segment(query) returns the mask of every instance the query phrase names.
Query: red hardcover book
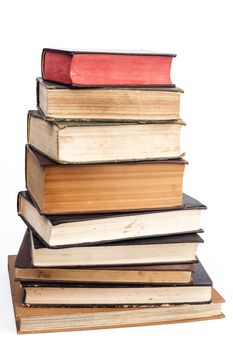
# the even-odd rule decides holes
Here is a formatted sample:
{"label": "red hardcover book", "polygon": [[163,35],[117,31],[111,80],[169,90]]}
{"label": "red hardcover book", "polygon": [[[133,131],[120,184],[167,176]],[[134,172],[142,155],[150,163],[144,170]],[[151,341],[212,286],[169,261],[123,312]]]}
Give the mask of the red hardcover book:
{"label": "red hardcover book", "polygon": [[130,86],[134,87],[145,86],[174,86],[171,81],[170,74],[171,65],[174,54],[161,54],[149,52],[104,52],[72,51],[52,49],[45,48],[42,53],[42,76],[44,80],[51,81],[68,85],[83,86]]}

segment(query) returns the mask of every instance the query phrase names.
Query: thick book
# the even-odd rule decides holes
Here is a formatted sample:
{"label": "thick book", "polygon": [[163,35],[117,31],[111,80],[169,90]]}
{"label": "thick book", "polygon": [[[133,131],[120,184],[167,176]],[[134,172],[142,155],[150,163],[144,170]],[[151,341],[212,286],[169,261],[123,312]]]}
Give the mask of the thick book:
{"label": "thick book", "polygon": [[200,227],[200,217],[201,211],[206,209],[206,206],[190,196],[183,194],[182,205],[180,209],[160,210],[149,212],[122,213],[104,214],[87,214],[65,215],[57,215],[53,216],[40,214],[27,191],[22,191],[18,193],[17,207],[19,216],[23,219],[27,226],[31,227],[43,240],[48,246],[77,245],[99,244],[104,242],[155,236],[192,232],[200,233],[203,232]]}
{"label": "thick book", "polygon": [[72,89],[62,85],[45,81],[38,77],[37,82],[37,105],[43,114],[43,119],[56,121],[65,120],[90,121],[109,121],[113,122],[117,120],[123,122],[134,121],[142,122],[146,121],[167,120],[175,120],[179,119],[180,109],[180,98],[183,91],[178,88],[83,88]]}
{"label": "thick book", "polygon": [[40,212],[46,214],[52,214],[106,212],[133,211],[180,207],[182,206],[182,183],[184,170],[186,161],[181,158],[170,160],[144,161],[135,161],[119,163],[77,164],[71,164],[67,165],[57,163],[47,158],[27,145],[26,148],[26,187],[39,208]]}
{"label": "thick book", "polygon": [[186,233],[188,234],[145,238],[107,243],[101,245],[77,246],[66,246],[54,248],[50,248],[45,245],[32,230],[27,229],[26,234],[30,237],[32,264],[39,267],[79,266],[96,266],[119,265],[136,265],[176,263],[184,263],[196,261],[196,256],[198,245],[204,241],[197,233]]}
{"label": "thick book", "polygon": [[15,256],[8,256],[8,264],[10,283],[17,333],[19,334],[49,332],[74,331],[80,330],[108,328],[153,325],[206,320],[219,319],[224,317],[220,307],[224,300],[218,292],[212,288],[212,295],[210,303],[199,304],[167,305],[159,305],[161,306],[150,305],[150,307],[121,307],[115,308],[107,307],[103,308],[85,307],[25,307],[22,305],[23,299],[23,291],[19,283],[14,280],[14,266]]}
{"label": "thick book", "polygon": [[81,51],[60,50],[48,48],[44,48],[42,54],[42,59],[41,66],[43,79],[69,85],[80,86],[172,86],[170,74],[171,66],[174,54],[167,54],[148,52],[133,52]]}
{"label": "thick book", "polygon": [[121,305],[131,305],[135,306],[139,305],[170,304],[199,303],[207,303],[211,301],[212,282],[209,276],[200,262],[197,262],[191,283],[179,285],[175,284],[157,285],[143,285],[107,284],[93,284],[69,283],[39,282],[21,281],[21,285],[24,290],[24,304],[31,306],[63,306],[67,305],[74,306],[108,306],[117,307]]}
{"label": "thick book", "polygon": [[151,123],[139,123],[133,122],[129,123],[115,122],[85,122],[77,121],[49,122],[43,119],[40,111],[29,111],[28,116],[28,144],[29,144],[50,158],[60,163],[97,163],[134,160],[150,160],[179,158],[182,154],[180,147],[180,134],[181,128],[184,123],[182,120],[172,121],[163,121]]}
{"label": "thick book", "polygon": [[100,284],[104,283],[137,284],[161,284],[172,283],[177,284],[186,283],[190,283],[192,278],[192,272],[194,272],[196,263],[176,264],[169,264],[121,266],[114,265],[114,266],[83,267],[79,266],[73,267],[62,267],[58,268],[38,267],[33,266],[32,257],[31,241],[29,235],[25,235],[17,256],[15,263],[15,279],[19,281],[48,282],[67,282],[72,283],[76,282],[87,283],[96,283]]}

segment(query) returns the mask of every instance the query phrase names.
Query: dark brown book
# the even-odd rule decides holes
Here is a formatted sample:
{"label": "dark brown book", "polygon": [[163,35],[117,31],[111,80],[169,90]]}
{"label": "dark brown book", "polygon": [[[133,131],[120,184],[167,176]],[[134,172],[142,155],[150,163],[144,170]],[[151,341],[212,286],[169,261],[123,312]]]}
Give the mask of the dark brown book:
{"label": "dark brown book", "polygon": [[192,281],[188,284],[176,285],[178,284],[155,285],[141,284],[143,285],[111,284],[87,284],[75,283],[71,284],[67,282],[66,283],[42,282],[21,281],[21,285],[24,290],[24,303],[31,306],[63,306],[67,305],[74,306],[112,306],[117,307],[120,305],[136,305],[161,304],[207,303],[211,301],[211,296],[212,282],[210,278],[201,263],[198,261],[192,276]]}
{"label": "dark brown book", "polygon": [[221,310],[221,304],[225,301],[217,291],[212,288],[212,294],[211,303],[205,304],[162,305],[158,308],[153,305],[149,307],[125,308],[127,307],[112,308],[108,307],[104,308],[82,307],[48,307],[50,308],[41,307],[31,308],[22,306],[23,298],[23,291],[19,283],[14,280],[14,266],[15,256],[8,256],[8,262],[9,274],[16,326],[18,334],[49,332],[74,331],[80,330],[110,328],[119,327],[140,326],[172,323],[187,322],[223,318],[224,316]]}
{"label": "dark brown book", "polygon": [[48,214],[80,213],[103,212],[132,211],[151,210],[155,209],[181,207],[182,205],[182,183],[184,170],[186,161],[181,158],[176,160],[127,162],[123,163],[66,165],[55,163],[30,147],[26,145],[26,185],[30,194],[35,201],[41,213]]}
{"label": "dark brown book", "polygon": [[120,265],[138,265],[172,263],[188,263],[196,261],[196,254],[198,245],[204,241],[198,234],[194,233],[145,238],[112,242],[99,245],[80,246],[48,247],[44,244],[32,230],[28,229],[25,235],[30,237],[32,262],[34,266],[41,267],[77,266],[97,266]]}
{"label": "dark brown book", "polygon": [[17,256],[15,264],[15,278],[20,281],[49,282],[67,282],[71,283],[75,282],[90,283],[105,283],[140,284],[156,284],[177,283],[177,284],[190,282],[196,264],[168,264],[123,266],[119,266],[79,267],[81,266],[71,267],[50,268],[44,267],[34,267],[32,262],[31,249],[31,241],[29,236],[27,233],[24,238]]}
{"label": "dark brown book", "polygon": [[200,229],[200,215],[202,210],[206,209],[206,206],[190,196],[183,194],[182,207],[178,209],[168,210],[157,210],[149,212],[120,213],[61,215],[44,215],[40,214],[27,191],[23,191],[18,193],[17,207],[18,213],[25,223],[35,231],[43,240],[49,246],[54,247],[63,245],[82,244],[99,244],[110,241],[140,238],[144,237],[193,232],[200,233],[204,231]]}
{"label": "dark brown book", "polygon": [[42,61],[41,63],[43,79],[69,85],[85,87],[86,86],[174,86],[171,81],[170,74],[171,65],[173,58],[177,55],[141,51],[137,52],[86,51],[74,50],[65,50],[45,48],[42,53]]}

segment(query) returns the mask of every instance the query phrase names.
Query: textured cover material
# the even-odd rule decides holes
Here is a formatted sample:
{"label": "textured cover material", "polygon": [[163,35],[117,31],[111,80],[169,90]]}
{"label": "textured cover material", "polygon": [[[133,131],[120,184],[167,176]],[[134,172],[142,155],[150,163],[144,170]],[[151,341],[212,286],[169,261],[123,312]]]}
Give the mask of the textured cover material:
{"label": "textured cover material", "polygon": [[[39,84],[41,84],[45,86],[47,90],[59,90],[76,89],[74,90],[80,89],[84,89],[88,90],[99,89],[103,90],[105,89],[109,89],[109,87],[105,87],[103,86],[99,87],[87,86],[84,87],[70,86],[65,85],[43,80],[40,76],[36,78],[37,86],[37,104],[39,107]],[[178,87],[173,87],[175,86],[169,87],[164,87],[166,86],[160,87],[155,87],[157,86],[149,87],[150,86],[142,87],[123,87],[113,86],[112,85],[111,90],[116,90],[120,89],[125,90],[148,90],[157,91],[176,92],[184,93],[184,90]]]}
{"label": "textured cover material", "polygon": [[[196,264],[186,263],[188,264],[166,264],[146,265],[120,266],[114,265],[114,266],[82,267],[78,266],[74,269],[97,270],[111,270],[146,271],[194,271]],[[19,250],[18,254],[16,258],[15,265],[16,268],[38,268],[33,266],[32,262],[31,253],[31,241],[30,236],[28,230],[24,236],[24,237]],[[59,269],[71,269],[71,267],[63,267]],[[55,269],[57,268],[51,267],[49,269]],[[46,270],[46,267],[43,268]]]}
{"label": "textured cover material", "polygon": [[[133,310],[141,310],[142,308],[89,308],[68,308],[70,307],[60,308],[53,307],[47,308],[30,308],[22,306],[23,297],[23,293],[19,283],[14,281],[14,266],[15,256],[9,256],[8,261],[9,277],[10,281],[13,305],[17,332],[18,334],[63,331],[69,331],[89,329],[96,329],[120,327],[140,326],[173,323],[197,321],[202,320],[208,320],[222,318],[225,316],[221,313],[214,315],[216,316],[202,317],[194,317],[190,318],[186,317],[182,318],[177,318],[177,320],[157,322],[151,322],[148,320],[142,323],[133,317],[131,322],[129,323],[120,324],[117,319],[112,325],[101,325],[99,321],[95,326],[91,325],[72,327],[72,320],[75,315],[82,313],[91,320],[94,315],[100,315],[106,312],[113,312],[116,317],[118,312],[126,312]],[[49,327],[43,324],[43,320],[47,318],[52,322],[56,320],[58,316],[70,318],[70,326],[65,328],[61,325],[56,327]],[[42,324],[38,325],[38,328],[34,330],[26,329],[22,327],[24,321],[36,318],[38,323],[41,319]],[[224,299],[222,297],[215,289],[212,289],[212,303],[223,303]],[[153,305],[150,309],[153,309]]]}
{"label": "textured cover material", "polygon": [[[186,124],[182,119],[170,120],[114,120],[98,120],[100,119],[92,120],[87,120],[85,121],[77,119],[71,120],[67,119],[63,119],[59,120],[50,120],[46,122],[57,126],[60,130],[61,129],[72,127],[78,127],[99,126],[97,127],[106,126],[110,126],[129,125],[158,124],[173,124],[186,125]],[[43,111],[39,110],[29,110],[28,113],[28,128],[27,133],[29,137],[29,128],[30,117],[41,119],[44,119]],[[27,137],[28,140],[30,138],[28,137]]]}
{"label": "textured cover material", "polygon": [[89,53],[94,54],[100,54],[119,55],[131,55],[150,56],[159,56],[176,57],[177,55],[173,53],[161,53],[150,51],[139,50],[133,51],[129,51],[109,50],[84,50],[76,49],[78,50],[55,48],[44,48],[43,51],[57,52],[64,53],[69,55],[78,54],[85,54]]}
{"label": "textured cover material", "polygon": [[[44,216],[50,221],[53,226],[65,223],[82,221],[97,220],[95,219],[115,218],[123,216],[131,216],[136,214],[131,212],[132,213],[119,213],[111,214],[113,213],[97,214],[78,214],[72,215],[74,214],[60,215],[47,215],[41,214]],[[204,209],[208,208],[203,204],[197,200],[186,194],[183,194],[183,203],[182,207],[174,209],[154,210],[154,212],[160,212],[178,210],[183,210]],[[17,202],[18,214],[19,212],[19,196],[22,196],[33,205],[37,208],[34,202],[27,191],[22,191],[18,193],[18,198]],[[149,212],[141,211],[143,212],[137,212],[137,215],[141,215]],[[151,210],[150,213],[154,213]],[[201,230],[197,232],[203,232]]]}
{"label": "textured cover material", "polygon": [[32,251],[30,235],[28,229],[25,234],[19,250],[15,260],[15,267],[20,268],[33,267],[32,258]]}
{"label": "textured cover material", "polygon": [[139,51],[129,52],[93,51],[65,50],[44,48],[42,52],[41,63],[41,70],[43,79],[62,83],[68,85],[80,87],[85,86],[158,86],[174,86],[171,81],[170,76],[170,71],[172,60],[176,55],[172,54],[167,54]]}

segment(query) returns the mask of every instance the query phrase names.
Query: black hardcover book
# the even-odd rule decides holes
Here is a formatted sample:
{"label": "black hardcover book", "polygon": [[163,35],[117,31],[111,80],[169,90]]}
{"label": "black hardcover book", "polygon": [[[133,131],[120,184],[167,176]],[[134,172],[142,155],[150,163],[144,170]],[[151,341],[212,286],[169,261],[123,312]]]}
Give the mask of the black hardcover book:
{"label": "black hardcover book", "polygon": [[[42,267],[63,266],[94,266],[129,265],[165,264],[174,263],[188,263],[196,261],[196,254],[198,245],[204,241],[197,233],[190,233],[179,235],[174,235],[153,237],[113,242],[109,242],[101,245],[85,246],[72,246],[48,248],[31,229],[27,229],[25,240],[29,239],[31,246],[31,257],[33,265]],[[26,249],[24,243],[21,248],[22,250]]]}
{"label": "black hardcover book", "polygon": [[206,209],[206,206],[190,196],[183,194],[183,200],[182,207],[177,209],[171,209],[157,210],[150,212],[117,213],[93,214],[59,215],[43,215],[39,213],[35,204],[26,190],[18,193],[17,207],[19,216],[22,218],[26,225],[35,231],[48,247],[56,247],[68,245],[87,245],[102,244],[106,242],[119,240],[140,238],[152,236],[158,236],[182,233],[193,232],[200,233],[204,231],[200,229],[200,215],[202,210]]}

